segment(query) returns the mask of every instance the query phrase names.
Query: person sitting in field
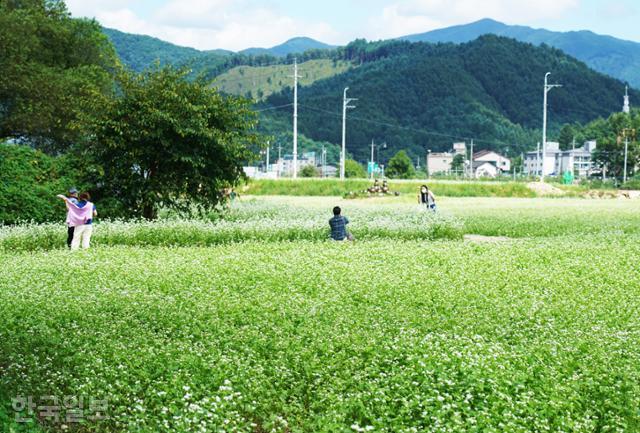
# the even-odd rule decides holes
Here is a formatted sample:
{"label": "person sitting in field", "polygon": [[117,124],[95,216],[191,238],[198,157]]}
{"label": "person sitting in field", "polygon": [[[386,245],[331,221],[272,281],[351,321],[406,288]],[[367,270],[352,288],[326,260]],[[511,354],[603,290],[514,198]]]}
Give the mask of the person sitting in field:
{"label": "person sitting in field", "polygon": [[426,185],[422,185],[419,193],[418,198],[420,205],[425,207],[425,209],[429,211],[436,212],[436,207],[435,198],[433,194]]}
{"label": "person sitting in field", "polygon": [[88,192],[84,192],[80,194],[78,201],[74,203],[71,199],[63,195],[58,195],[58,197],[65,201],[68,209],[68,224],[74,227],[74,232],[72,241],[70,246],[71,250],[77,250],[82,242],[82,249],[88,249],[90,246],[90,241],[93,229],[92,223],[95,216],[97,216],[96,206],[90,200],[90,196]]}
{"label": "person sitting in field", "polygon": [[337,206],[333,208],[333,212],[334,216],[329,221],[331,232],[330,236],[332,240],[341,241],[353,241],[354,237],[348,232],[346,227],[349,223],[349,219],[341,215],[341,208]]}

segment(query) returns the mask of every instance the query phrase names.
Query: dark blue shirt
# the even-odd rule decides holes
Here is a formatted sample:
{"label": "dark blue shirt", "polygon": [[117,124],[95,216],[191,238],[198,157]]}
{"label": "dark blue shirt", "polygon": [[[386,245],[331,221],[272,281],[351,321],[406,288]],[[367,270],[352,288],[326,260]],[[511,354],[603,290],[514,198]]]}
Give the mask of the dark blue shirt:
{"label": "dark blue shirt", "polygon": [[335,216],[329,220],[329,224],[331,229],[331,239],[341,241],[347,238],[346,224],[349,224],[349,220],[346,217],[338,215],[340,216]]}

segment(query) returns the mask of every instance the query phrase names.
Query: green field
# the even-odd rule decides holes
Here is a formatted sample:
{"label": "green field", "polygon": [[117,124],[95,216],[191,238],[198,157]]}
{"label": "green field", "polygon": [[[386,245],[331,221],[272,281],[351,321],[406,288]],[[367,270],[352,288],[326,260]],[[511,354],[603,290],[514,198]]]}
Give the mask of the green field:
{"label": "green field", "polygon": [[[272,66],[238,66],[216,77],[213,86],[226,93],[244,96],[250,93],[252,98],[261,100],[288,87],[293,87],[293,65],[274,65]],[[345,72],[353,67],[352,62],[324,59],[306,61],[299,65],[299,85],[308,86],[319,80],[327,78]]]}
{"label": "green field", "polygon": [[[403,195],[416,196],[421,185],[427,183],[436,196],[459,197],[516,197],[525,198],[537,195],[525,183],[519,182],[460,181],[434,180],[390,180],[389,185],[391,192],[397,192]],[[315,196],[322,196],[329,197],[342,196],[351,192],[357,193],[363,191],[372,186],[373,182],[367,179],[348,179],[343,181],[336,179],[308,179],[250,180],[242,190],[243,193],[253,195]]]}
{"label": "green field", "polygon": [[[0,431],[10,431],[11,401],[15,396],[74,395],[108,399],[110,420],[69,426],[79,432],[419,432],[639,432],[640,428],[640,202],[629,200],[452,198],[439,199],[439,216],[420,213],[409,197],[344,201],[330,197],[265,197],[245,197],[220,219],[192,222],[170,218],[156,223],[101,223],[96,226],[95,249],[74,253],[55,247],[64,241],[61,226],[0,228],[0,402]],[[323,227],[334,203],[343,207],[358,240],[352,244],[327,241]],[[481,241],[461,240],[463,234],[502,236]],[[50,424],[51,431],[65,431],[60,424]]]}

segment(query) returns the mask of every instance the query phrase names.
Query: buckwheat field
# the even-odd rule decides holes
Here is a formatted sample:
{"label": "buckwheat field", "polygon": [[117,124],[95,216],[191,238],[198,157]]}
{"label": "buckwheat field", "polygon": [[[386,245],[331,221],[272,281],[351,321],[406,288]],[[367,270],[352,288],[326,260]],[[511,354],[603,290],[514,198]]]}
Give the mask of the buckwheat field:
{"label": "buckwheat field", "polygon": [[[63,224],[0,228],[0,423],[1,431],[162,432],[640,432],[640,204],[630,200],[456,198],[441,200],[437,215],[421,212],[407,198],[354,200],[261,197],[243,199],[222,215],[189,222],[166,215],[158,222],[98,222],[90,251],[68,252]],[[339,204],[350,219],[356,242],[329,242],[327,221],[333,204]],[[57,419],[29,406],[29,397],[39,406],[44,395],[59,398]],[[69,418],[71,397],[84,400],[84,418]],[[89,417],[91,399],[102,401],[101,416]]]}

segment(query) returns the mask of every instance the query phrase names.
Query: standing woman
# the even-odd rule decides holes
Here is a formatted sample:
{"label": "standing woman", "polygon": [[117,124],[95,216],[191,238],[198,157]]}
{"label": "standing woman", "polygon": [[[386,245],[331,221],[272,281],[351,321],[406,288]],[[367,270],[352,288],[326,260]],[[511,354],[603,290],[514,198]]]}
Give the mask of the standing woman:
{"label": "standing woman", "polygon": [[432,212],[436,212],[436,207],[435,198],[433,194],[426,185],[422,185],[418,196],[419,204]]}
{"label": "standing woman", "polygon": [[79,197],[78,203],[74,203],[66,197],[62,195],[57,196],[65,201],[69,212],[69,219],[71,223],[75,228],[73,238],[71,244],[71,250],[77,250],[82,242],[82,249],[88,249],[90,246],[90,241],[93,229],[92,223],[95,216],[97,216],[96,206],[90,200],[90,196],[88,192],[83,192]]}

